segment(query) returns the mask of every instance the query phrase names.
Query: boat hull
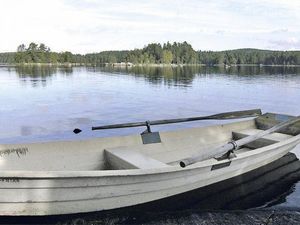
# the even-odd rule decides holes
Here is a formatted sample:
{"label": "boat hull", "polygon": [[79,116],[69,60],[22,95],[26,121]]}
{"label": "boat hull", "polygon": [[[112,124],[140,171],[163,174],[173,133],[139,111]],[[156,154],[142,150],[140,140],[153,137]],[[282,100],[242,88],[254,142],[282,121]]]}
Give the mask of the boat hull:
{"label": "boat hull", "polygon": [[[300,141],[298,135],[289,140],[237,155],[237,157],[231,160],[227,160],[217,163],[221,165],[214,168],[210,161],[201,162],[183,169],[179,167],[164,168],[159,170],[123,170],[122,172],[110,171],[91,171],[83,172],[69,171],[68,173],[56,171],[52,172],[22,172],[23,176],[20,176],[21,172],[3,174],[1,179],[0,194],[0,215],[11,216],[26,216],[55,215],[80,213],[113,209],[136,205],[165,198],[193,190],[237,176],[258,168],[279,159],[295,147]],[[230,162],[229,166],[221,166],[223,164]]]}

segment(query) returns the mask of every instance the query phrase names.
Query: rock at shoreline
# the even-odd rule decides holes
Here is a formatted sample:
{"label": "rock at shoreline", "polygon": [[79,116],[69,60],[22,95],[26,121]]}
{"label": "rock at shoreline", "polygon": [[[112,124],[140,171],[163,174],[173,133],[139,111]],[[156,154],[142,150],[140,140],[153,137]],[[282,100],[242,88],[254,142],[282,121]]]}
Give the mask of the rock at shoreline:
{"label": "rock at shoreline", "polygon": [[245,211],[216,211],[204,212],[190,211],[166,213],[146,213],[122,215],[107,215],[103,217],[103,215],[98,217],[96,214],[88,218],[80,218],[80,217],[55,223],[53,224],[62,225],[127,225],[156,225],[160,224],[169,225],[237,225],[295,225],[300,224],[300,213],[296,211],[249,210],[251,211],[243,210]]}

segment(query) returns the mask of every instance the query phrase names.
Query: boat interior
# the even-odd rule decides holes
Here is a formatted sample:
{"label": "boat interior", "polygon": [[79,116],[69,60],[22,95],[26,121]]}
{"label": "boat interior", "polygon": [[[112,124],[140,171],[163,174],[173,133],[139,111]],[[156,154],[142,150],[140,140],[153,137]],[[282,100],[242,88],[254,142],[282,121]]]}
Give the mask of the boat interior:
{"label": "boat interior", "polygon": [[[174,166],[179,166],[179,161],[185,158],[190,157],[196,154],[203,153],[203,161],[214,157],[212,149],[223,145],[232,140],[237,140],[258,133],[271,127],[281,122],[294,118],[291,116],[267,113],[253,119],[244,119],[240,121],[205,127],[193,128],[168,132],[161,132],[145,133],[138,135],[103,138],[98,138],[89,140],[23,144],[12,144],[0,145],[0,171],[20,170],[25,171],[83,171],[106,170],[135,169],[147,169],[160,168]],[[235,154],[239,154],[286,140],[300,133],[300,123],[298,122],[277,132],[265,136],[242,147],[235,151]]]}

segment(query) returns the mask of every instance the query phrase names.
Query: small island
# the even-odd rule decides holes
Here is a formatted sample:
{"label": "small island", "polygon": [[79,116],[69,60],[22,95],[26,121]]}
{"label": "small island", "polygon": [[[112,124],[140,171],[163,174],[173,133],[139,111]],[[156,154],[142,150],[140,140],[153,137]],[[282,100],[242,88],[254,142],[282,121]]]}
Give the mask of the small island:
{"label": "small island", "polygon": [[148,65],[159,66],[170,65],[174,66],[183,65],[205,65],[212,66],[216,65],[228,67],[236,65],[275,66],[300,66],[300,51],[280,51],[253,49],[249,48],[223,51],[196,51],[189,43],[185,42],[180,43],[176,42],[172,43],[168,42],[163,44],[157,43],[152,43],[147,45],[141,49],[113,51],[104,51],[97,53],[79,54],[75,54],[68,51],[62,52],[53,52],[49,47],[42,43],[38,44],[33,42],[27,46],[24,44],[19,45],[16,52],[12,52],[0,53],[0,63],[5,64],[14,64],[31,65],[35,64],[60,65],[98,65],[121,66],[127,66]]}

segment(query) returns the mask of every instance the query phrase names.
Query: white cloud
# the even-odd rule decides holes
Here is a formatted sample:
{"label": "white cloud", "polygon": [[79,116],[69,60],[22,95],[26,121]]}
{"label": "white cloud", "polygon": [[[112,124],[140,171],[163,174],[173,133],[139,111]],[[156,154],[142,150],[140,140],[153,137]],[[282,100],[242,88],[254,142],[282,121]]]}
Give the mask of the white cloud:
{"label": "white cloud", "polygon": [[91,52],[113,49],[130,49],[141,47],[150,42],[181,41],[185,40],[191,43],[195,49],[209,49],[216,50],[247,47],[268,48],[273,43],[271,47],[281,49],[287,46],[277,40],[286,40],[290,37],[298,37],[300,30],[297,21],[300,21],[300,5],[299,1],[290,0],[286,1],[276,0],[251,0],[247,1],[231,0],[214,0],[210,1],[198,0],[187,1],[179,0],[158,0],[146,1],[130,0],[126,1],[116,0],[107,1],[101,0],[68,0],[64,1],[56,0],[25,0],[0,0],[0,51],[14,51],[18,44],[33,41],[46,43],[55,51],[67,50],[80,53]]}
{"label": "white cloud", "polygon": [[300,42],[298,38],[294,37],[289,37],[285,39],[275,40],[271,40],[270,42],[274,48],[278,48],[284,50],[293,50],[300,49]]}

